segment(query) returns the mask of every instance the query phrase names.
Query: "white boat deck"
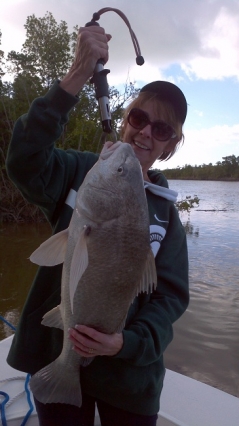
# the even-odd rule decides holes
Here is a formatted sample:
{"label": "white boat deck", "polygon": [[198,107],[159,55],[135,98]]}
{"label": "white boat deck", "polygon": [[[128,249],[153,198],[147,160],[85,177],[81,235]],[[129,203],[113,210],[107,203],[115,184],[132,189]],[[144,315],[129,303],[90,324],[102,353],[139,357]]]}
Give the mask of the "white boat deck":
{"label": "white boat deck", "polygon": [[[239,399],[219,390],[177,373],[167,370],[164,386],[161,399],[161,409],[159,415],[158,426],[239,426]],[[29,409],[29,407],[24,389],[26,374],[13,369],[6,363],[6,359],[12,339],[12,336],[5,339],[0,342],[0,390],[8,394],[11,400],[13,398],[21,392],[24,392],[21,396],[12,402],[5,410],[7,426],[20,426],[22,421]],[[34,409],[26,424],[28,426],[39,426],[36,412]],[[95,426],[100,426],[99,418],[96,415]],[[19,376],[23,378],[10,381],[6,380],[8,379]],[[3,398],[0,394],[0,402]],[[7,381],[2,382],[3,378]]]}

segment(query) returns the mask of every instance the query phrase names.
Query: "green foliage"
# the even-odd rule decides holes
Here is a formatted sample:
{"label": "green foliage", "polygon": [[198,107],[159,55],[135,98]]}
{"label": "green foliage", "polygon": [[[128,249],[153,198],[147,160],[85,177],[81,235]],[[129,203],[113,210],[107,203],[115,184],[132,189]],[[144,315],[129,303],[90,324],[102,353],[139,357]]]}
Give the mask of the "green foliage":
{"label": "green foliage", "polygon": [[231,156],[224,157],[222,162],[217,161],[216,165],[212,165],[211,163],[207,165],[205,164],[198,166],[185,165],[184,167],[179,167],[175,169],[168,169],[164,170],[165,176],[169,179],[174,179],[207,180],[229,180],[235,181],[239,180],[239,158],[234,155],[229,155]]}
{"label": "green foliage", "polygon": [[72,58],[71,47],[71,35],[69,34],[66,22],[62,21],[58,24],[51,13],[47,12],[43,18],[37,18],[34,14],[28,17],[24,26],[26,30],[26,40],[22,48],[22,53],[17,53],[13,51],[8,54],[8,59],[11,63],[10,71],[16,75],[23,72],[27,75],[30,74],[32,78],[38,78],[40,81],[43,88],[49,88],[53,81],[58,78],[62,78],[68,70]]}
{"label": "green foliage", "polygon": [[178,210],[177,211],[190,213],[191,209],[195,207],[195,206],[199,206],[199,201],[200,201],[197,195],[194,195],[193,199],[192,196],[186,196],[186,198],[176,202],[175,204]]}
{"label": "green foliage", "polygon": [[20,192],[7,177],[5,168],[0,168],[0,180],[1,184],[0,201],[0,222],[13,222],[17,223],[34,222],[42,222],[46,221],[45,217],[38,207],[34,205],[27,202],[22,196]]}
{"label": "green foliage", "polygon": [[[69,148],[78,149],[82,151],[86,150],[94,152],[99,152],[101,149],[101,142],[102,129],[98,103],[95,97],[95,93],[94,86],[90,83],[86,83],[79,95],[79,102],[71,112],[70,119],[65,132],[60,142],[59,146],[65,149]],[[113,129],[118,133],[125,105],[129,98],[133,97],[137,90],[132,83],[130,83],[125,85],[124,92],[120,93],[115,87],[109,87],[109,93],[111,117]],[[111,139],[110,134],[108,139]]]}
{"label": "green foliage", "polygon": [[[0,48],[0,85],[1,83],[1,79],[4,75],[4,71],[2,67],[4,66],[4,53]],[[0,44],[1,46],[1,41],[2,33],[0,29],[0,31]]]}

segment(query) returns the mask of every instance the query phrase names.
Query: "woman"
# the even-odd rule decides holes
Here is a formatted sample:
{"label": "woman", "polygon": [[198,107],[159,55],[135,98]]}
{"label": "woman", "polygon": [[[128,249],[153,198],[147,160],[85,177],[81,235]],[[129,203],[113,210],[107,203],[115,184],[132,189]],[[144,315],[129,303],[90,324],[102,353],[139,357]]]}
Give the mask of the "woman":
{"label": "woman", "polygon": [[[159,172],[150,169],[156,159],[166,159],[172,156],[182,140],[182,126],[186,117],[187,107],[184,95],[176,86],[166,82],[154,82],[145,86],[127,109],[122,124],[122,140],[131,145],[142,166],[150,219],[151,246],[154,253],[158,277],[158,289],[151,294],[141,293],[134,301],[129,311],[125,328],[122,333],[107,335],[80,324],[69,331],[69,336],[77,353],[85,357],[95,357],[88,367],[81,368],[81,384],[83,395],[83,403],[81,408],[65,404],[45,404],[35,401],[41,426],[79,425],[93,426],[95,403],[97,404],[102,426],[125,426],[156,425],[159,402],[165,371],[163,360],[163,353],[173,337],[172,325],[183,313],[187,307],[189,298],[188,287],[188,264],[186,236],[173,203],[176,199],[174,191],[169,190],[165,177]],[[71,190],[77,191],[88,171],[98,159],[97,154],[55,149],[54,143],[59,137],[68,119],[68,114],[77,102],[77,94],[93,72],[98,58],[108,59],[108,42],[111,38],[102,28],[93,26],[79,29],[75,59],[70,70],[61,82],[56,82],[45,96],[34,101],[28,113],[16,122],[7,158],[7,168],[9,176],[27,200],[41,207],[56,234],[67,227],[72,216]],[[60,302],[61,265],[52,268],[40,267],[25,304],[7,361],[13,367],[33,374],[58,356],[62,346],[62,330],[41,325],[42,316]]]}

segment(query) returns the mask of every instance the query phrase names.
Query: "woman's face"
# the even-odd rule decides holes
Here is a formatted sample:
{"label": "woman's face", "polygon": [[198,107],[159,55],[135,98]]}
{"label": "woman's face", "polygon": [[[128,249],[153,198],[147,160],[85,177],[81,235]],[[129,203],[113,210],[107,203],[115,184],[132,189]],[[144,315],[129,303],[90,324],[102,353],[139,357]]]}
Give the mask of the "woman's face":
{"label": "woman's face", "polygon": [[[136,155],[140,162],[143,172],[144,179],[147,180],[148,179],[147,172],[160,155],[165,151],[171,151],[177,143],[178,139],[176,138],[172,139],[162,142],[157,140],[152,136],[150,124],[146,125],[142,130],[135,129],[127,122],[123,138],[123,141],[129,143],[132,147]],[[163,120],[163,117],[158,116],[156,109],[153,102],[147,101],[139,108],[147,113],[151,122],[157,120]]]}

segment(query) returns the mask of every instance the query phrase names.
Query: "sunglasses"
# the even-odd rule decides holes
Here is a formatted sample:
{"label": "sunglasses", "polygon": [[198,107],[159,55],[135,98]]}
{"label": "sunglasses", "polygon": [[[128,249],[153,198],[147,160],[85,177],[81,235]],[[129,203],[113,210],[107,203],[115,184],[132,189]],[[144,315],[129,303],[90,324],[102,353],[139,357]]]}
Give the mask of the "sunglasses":
{"label": "sunglasses", "polygon": [[141,130],[147,126],[147,125],[151,125],[151,129],[152,135],[156,140],[161,141],[163,142],[176,137],[176,134],[173,128],[169,125],[163,121],[159,120],[151,122],[147,113],[142,110],[137,108],[133,108],[129,113],[127,118],[128,122],[132,127],[136,129]]}

